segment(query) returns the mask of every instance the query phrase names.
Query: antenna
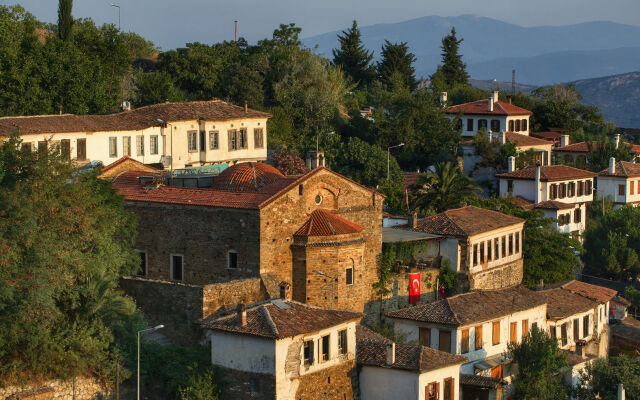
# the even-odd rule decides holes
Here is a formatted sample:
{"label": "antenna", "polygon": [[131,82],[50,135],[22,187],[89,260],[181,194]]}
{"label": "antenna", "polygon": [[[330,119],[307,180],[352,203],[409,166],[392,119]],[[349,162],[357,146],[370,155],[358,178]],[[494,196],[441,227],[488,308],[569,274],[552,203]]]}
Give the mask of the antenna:
{"label": "antenna", "polygon": [[238,37],[238,21],[236,20],[234,21],[235,25],[235,40],[237,43]]}
{"label": "antenna", "polygon": [[512,95],[515,95],[515,83],[516,71],[514,68],[512,71]]}

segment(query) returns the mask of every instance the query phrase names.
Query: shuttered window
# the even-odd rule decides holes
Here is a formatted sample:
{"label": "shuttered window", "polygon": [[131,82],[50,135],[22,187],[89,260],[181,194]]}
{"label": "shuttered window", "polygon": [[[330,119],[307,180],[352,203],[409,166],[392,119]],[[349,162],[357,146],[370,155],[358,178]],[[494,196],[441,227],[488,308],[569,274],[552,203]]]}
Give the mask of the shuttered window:
{"label": "shuttered window", "polygon": [[112,158],[117,157],[117,137],[109,137],[109,157],[111,157]]}
{"label": "shuttered window", "polygon": [[475,332],[475,350],[477,350],[482,349],[483,345],[483,341],[482,326],[480,325],[481,326],[476,326],[474,330]]}
{"label": "shuttered window", "polygon": [[150,137],[150,154],[155,155],[159,154],[158,153],[158,135],[153,135],[151,136]]}
{"label": "shuttered window", "polygon": [[197,152],[197,131],[189,131],[188,133],[187,131],[188,143],[188,152]]}
{"label": "shuttered window", "polygon": [[431,341],[431,328],[420,327],[419,330],[419,344],[423,346],[430,347]]}
{"label": "shuttered window", "polygon": [[130,156],[131,154],[131,137],[129,136],[125,136],[127,137],[123,137],[123,156]]}
{"label": "shuttered window", "polygon": [[219,132],[215,131],[211,131],[210,133],[209,131],[209,149],[211,150],[215,150],[219,148]]}
{"label": "shuttered window", "polygon": [[463,331],[462,329],[461,342],[461,353],[465,354],[469,352],[469,329],[464,329]]}
{"label": "shuttered window", "polygon": [[144,137],[141,135],[137,135],[136,138],[136,142],[137,156],[144,156]]}
{"label": "shuttered window", "polygon": [[254,148],[264,148],[263,128],[255,128],[254,131]]}
{"label": "shuttered window", "polygon": [[231,150],[237,150],[238,148],[237,135],[237,131],[235,130],[229,130],[228,133],[228,149]]}
{"label": "shuttered window", "polygon": [[500,321],[495,321],[497,322],[493,322],[492,329],[492,345],[496,345],[500,343]]}
{"label": "shuttered window", "polygon": [[529,326],[528,319],[526,319],[522,321],[522,337],[523,341],[528,335],[529,331]]}
{"label": "shuttered window", "polygon": [[514,322],[510,323],[510,343],[516,343],[517,341],[517,322]]}

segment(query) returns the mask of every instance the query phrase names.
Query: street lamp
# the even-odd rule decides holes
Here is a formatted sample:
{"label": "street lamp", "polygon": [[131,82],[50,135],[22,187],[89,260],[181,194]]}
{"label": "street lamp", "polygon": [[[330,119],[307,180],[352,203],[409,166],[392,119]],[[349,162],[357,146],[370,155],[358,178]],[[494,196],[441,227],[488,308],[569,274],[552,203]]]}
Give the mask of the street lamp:
{"label": "street lamp", "polygon": [[389,180],[390,176],[390,151],[391,149],[404,146],[404,143],[400,143],[400,144],[388,147],[387,169],[387,180]]}
{"label": "street lamp", "polygon": [[109,4],[113,7],[119,8],[118,9],[118,30],[120,33],[120,6],[115,4],[116,3],[114,3]]}
{"label": "street lamp", "polygon": [[151,332],[164,328],[164,325],[161,324],[149,329],[141,330],[137,332],[137,400],[140,400],[140,342],[141,334],[144,333]]}
{"label": "street lamp", "polygon": [[333,277],[326,274],[319,270],[316,270],[315,272],[320,275],[324,276],[331,279],[331,293],[330,308],[333,309],[334,291],[334,283],[336,278]]}
{"label": "street lamp", "polygon": [[[155,120],[161,124],[161,125],[165,125],[171,126],[170,133],[170,166],[171,178],[173,175],[173,157],[172,148],[173,142],[172,137],[173,125],[159,118]],[[164,149],[163,147],[163,151],[166,151],[165,147]]]}

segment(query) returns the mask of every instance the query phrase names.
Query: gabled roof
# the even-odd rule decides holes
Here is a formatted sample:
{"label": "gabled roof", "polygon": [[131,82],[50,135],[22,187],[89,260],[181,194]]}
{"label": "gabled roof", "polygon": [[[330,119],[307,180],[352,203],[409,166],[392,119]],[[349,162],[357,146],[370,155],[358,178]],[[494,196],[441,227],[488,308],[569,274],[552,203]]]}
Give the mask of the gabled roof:
{"label": "gabled roof", "polygon": [[575,208],[575,205],[554,200],[548,200],[534,205],[534,208],[539,209],[558,210],[571,209]]}
{"label": "gabled roof", "polygon": [[581,281],[573,280],[566,283],[561,286],[562,288],[581,295],[587,298],[591,299],[600,303],[605,303],[616,297],[617,293],[616,290],[597,285],[587,283]]}
{"label": "gabled roof", "polygon": [[612,175],[609,171],[609,167],[599,172],[597,176],[608,177],[640,177],[640,165],[631,162],[623,161],[617,161],[615,164],[615,171]]}
{"label": "gabled roof", "polygon": [[100,171],[99,177],[107,177],[112,176],[111,173],[115,168],[119,166],[123,166],[127,165],[127,171],[136,171],[146,173],[159,173],[162,171],[147,165],[128,156],[124,156],[119,159],[108,165],[103,167]]}
{"label": "gabled roof", "polygon": [[553,146],[553,142],[547,140],[541,139],[534,137],[513,132],[505,132],[506,136],[506,140],[510,143],[512,143],[519,147],[534,146]]}
{"label": "gabled roof", "polygon": [[316,209],[311,214],[309,218],[298,231],[294,233],[294,236],[327,236],[349,234],[362,232],[363,227],[344,218],[335,211],[323,209]]}
{"label": "gabled roof", "polygon": [[[564,165],[553,165],[549,166],[540,166],[540,181],[557,181],[570,179],[591,178],[597,175],[589,171],[579,169]],[[532,166],[511,172],[496,174],[496,177],[506,179],[516,179],[535,180],[536,166]]]}
{"label": "gabled roof", "polygon": [[457,114],[458,113],[473,115],[485,115],[508,116],[525,116],[534,114],[530,111],[502,101],[494,102],[493,111],[488,111],[489,99],[485,99],[476,101],[448,107],[447,107],[444,112]]}
{"label": "gabled roof", "polygon": [[356,352],[357,363],[361,365],[421,372],[425,372],[451,366],[463,364],[467,362],[468,358],[463,356],[452,354],[434,349],[425,346],[395,343],[395,363],[390,365],[386,363],[386,348],[388,342],[375,340],[357,340]]}
{"label": "gabled roof", "polygon": [[552,140],[560,139],[565,133],[558,131],[544,131],[542,132],[531,132],[530,134],[531,136],[543,139]]}
{"label": "gabled roof", "polygon": [[593,309],[597,306],[596,302],[585,297],[562,288],[556,288],[552,289],[542,290],[538,292],[547,302],[547,318],[551,320],[560,320]]}
{"label": "gabled roof", "polygon": [[242,326],[240,317],[237,311],[222,317],[210,317],[202,320],[201,324],[204,328],[214,330],[274,339],[286,338],[320,331],[344,323],[361,319],[363,314],[349,311],[335,310],[316,307],[290,300],[276,299],[254,304],[246,308],[246,325]]}
{"label": "gabled roof", "polygon": [[474,323],[484,322],[492,319],[499,318],[512,313],[527,310],[547,303],[538,294],[522,286],[516,286],[510,288],[495,290],[478,290],[454,296],[446,299],[386,313],[387,317],[454,326],[462,326]]}
{"label": "gabled roof", "polygon": [[[584,153],[588,153],[589,149],[589,146],[587,142],[580,142],[578,143],[570,144],[566,146],[560,147],[554,149],[555,152],[561,152]],[[640,153],[640,145],[633,144],[629,143],[623,143],[631,147],[630,153]],[[593,148],[597,148],[600,142],[591,142]]]}
{"label": "gabled roof", "polygon": [[[448,210],[436,215],[423,218],[418,220],[416,228],[411,230],[438,235],[453,236],[470,236],[478,233],[485,232],[516,224],[523,223],[523,219],[512,216],[499,212],[473,206],[466,206],[461,208]],[[400,225],[393,228],[396,229],[411,229],[406,225]]]}
{"label": "gabled roof", "polygon": [[503,379],[471,374],[464,374],[460,373],[460,384],[466,386],[471,386],[483,389],[496,389],[506,384]]}

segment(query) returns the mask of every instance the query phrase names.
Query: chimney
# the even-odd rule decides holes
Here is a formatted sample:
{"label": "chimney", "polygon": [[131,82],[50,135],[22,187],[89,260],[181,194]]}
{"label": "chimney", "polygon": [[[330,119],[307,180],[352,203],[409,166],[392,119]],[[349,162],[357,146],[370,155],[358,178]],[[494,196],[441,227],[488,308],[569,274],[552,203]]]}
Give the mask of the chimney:
{"label": "chimney", "polygon": [[244,112],[247,113],[248,113],[248,102],[245,101],[244,106]]}
{"label": "chimney", "polygon": [[499,136],[500,142],[503,145],[507,144],[506,143],[506,133],[505,131],[501,131]]}
{"label": "chimney", "polygon": [[386,345],[386,363],[387,365],[391,365],[395,364],[395,343],[393,342],[388,342]]}
{"label": "chimney", "polygon": [[324,153],[320,151],[308,151],[306,158],[306,166],[307,172],[319,167],[325,167],[325,160]]}
{"label": "chimney", "polygon": [[514,172],[515,170],[515,157],[513,156],[509,156],[508,159],[508,172]]}
{"label": "chimney", "polygon": [[619,148],[620,142],[620,134],[615,134],[614,137],[615,149],[617,150]]}
{"label": "chimney", "polygon": [[560,140],[560,146],[563,147],[569,145],[569,135],[561,135]]}
{"label": "chimney", "polygon": [[537,287],[538,290],[540,290],[544,289],[544,280],[542,279],[541,278]]}
{"label": "chimney", "polygon": [[511,94],[507,94],[507,100],[509,104],[512,104],[512,96]]}
{"label": "chimney", "polygon": [[493,102],[496,103],[499,101],[499,90],[494,90],[493,95]]}
{"label": "chimney", "polygon": [[622,383],[619,383],[618,386],[617,399],[620,400],[626,400],[626,392],[624,387]]}
{"label": "chimney", "polygon": [[494,98],[492,97],[488,99],[488,111],[491,112],[493,111],[494,103]]}
{"label": "chimney", "polygon": [[540,162],[538,161],[536,162],[535,173],[535,204],[541,203],[540,202],[540,183],[541,171]]}
{"label": "chimney", "polygon": [[247,322],[246,306],[242,303],[238,303],[237,310],[238,316],[240,320],[241,326],[246,326]]}
{"label": "chimney", "polygon": [[413,229],[416,229],[417,227],[418,220],[418,216],[416,211],[414,211],[410,213],[408,217],[408,222],[409,226]]}
{"label": "chimney", "polygon": [[287,281],[283,281],[279,284],[280,294],[280,298],[285,299],[290,299],[290,285]]}
{"label": "chimney", "polygon": [[616,170],[616,161],[614,157],[610,157],[609,160],[609,174],[614,175]]}
{"label": "chimney", "polygon": [[447,92],[441,92],[440,97],[440,102],[443,106],[447,102],[448,96]]}

